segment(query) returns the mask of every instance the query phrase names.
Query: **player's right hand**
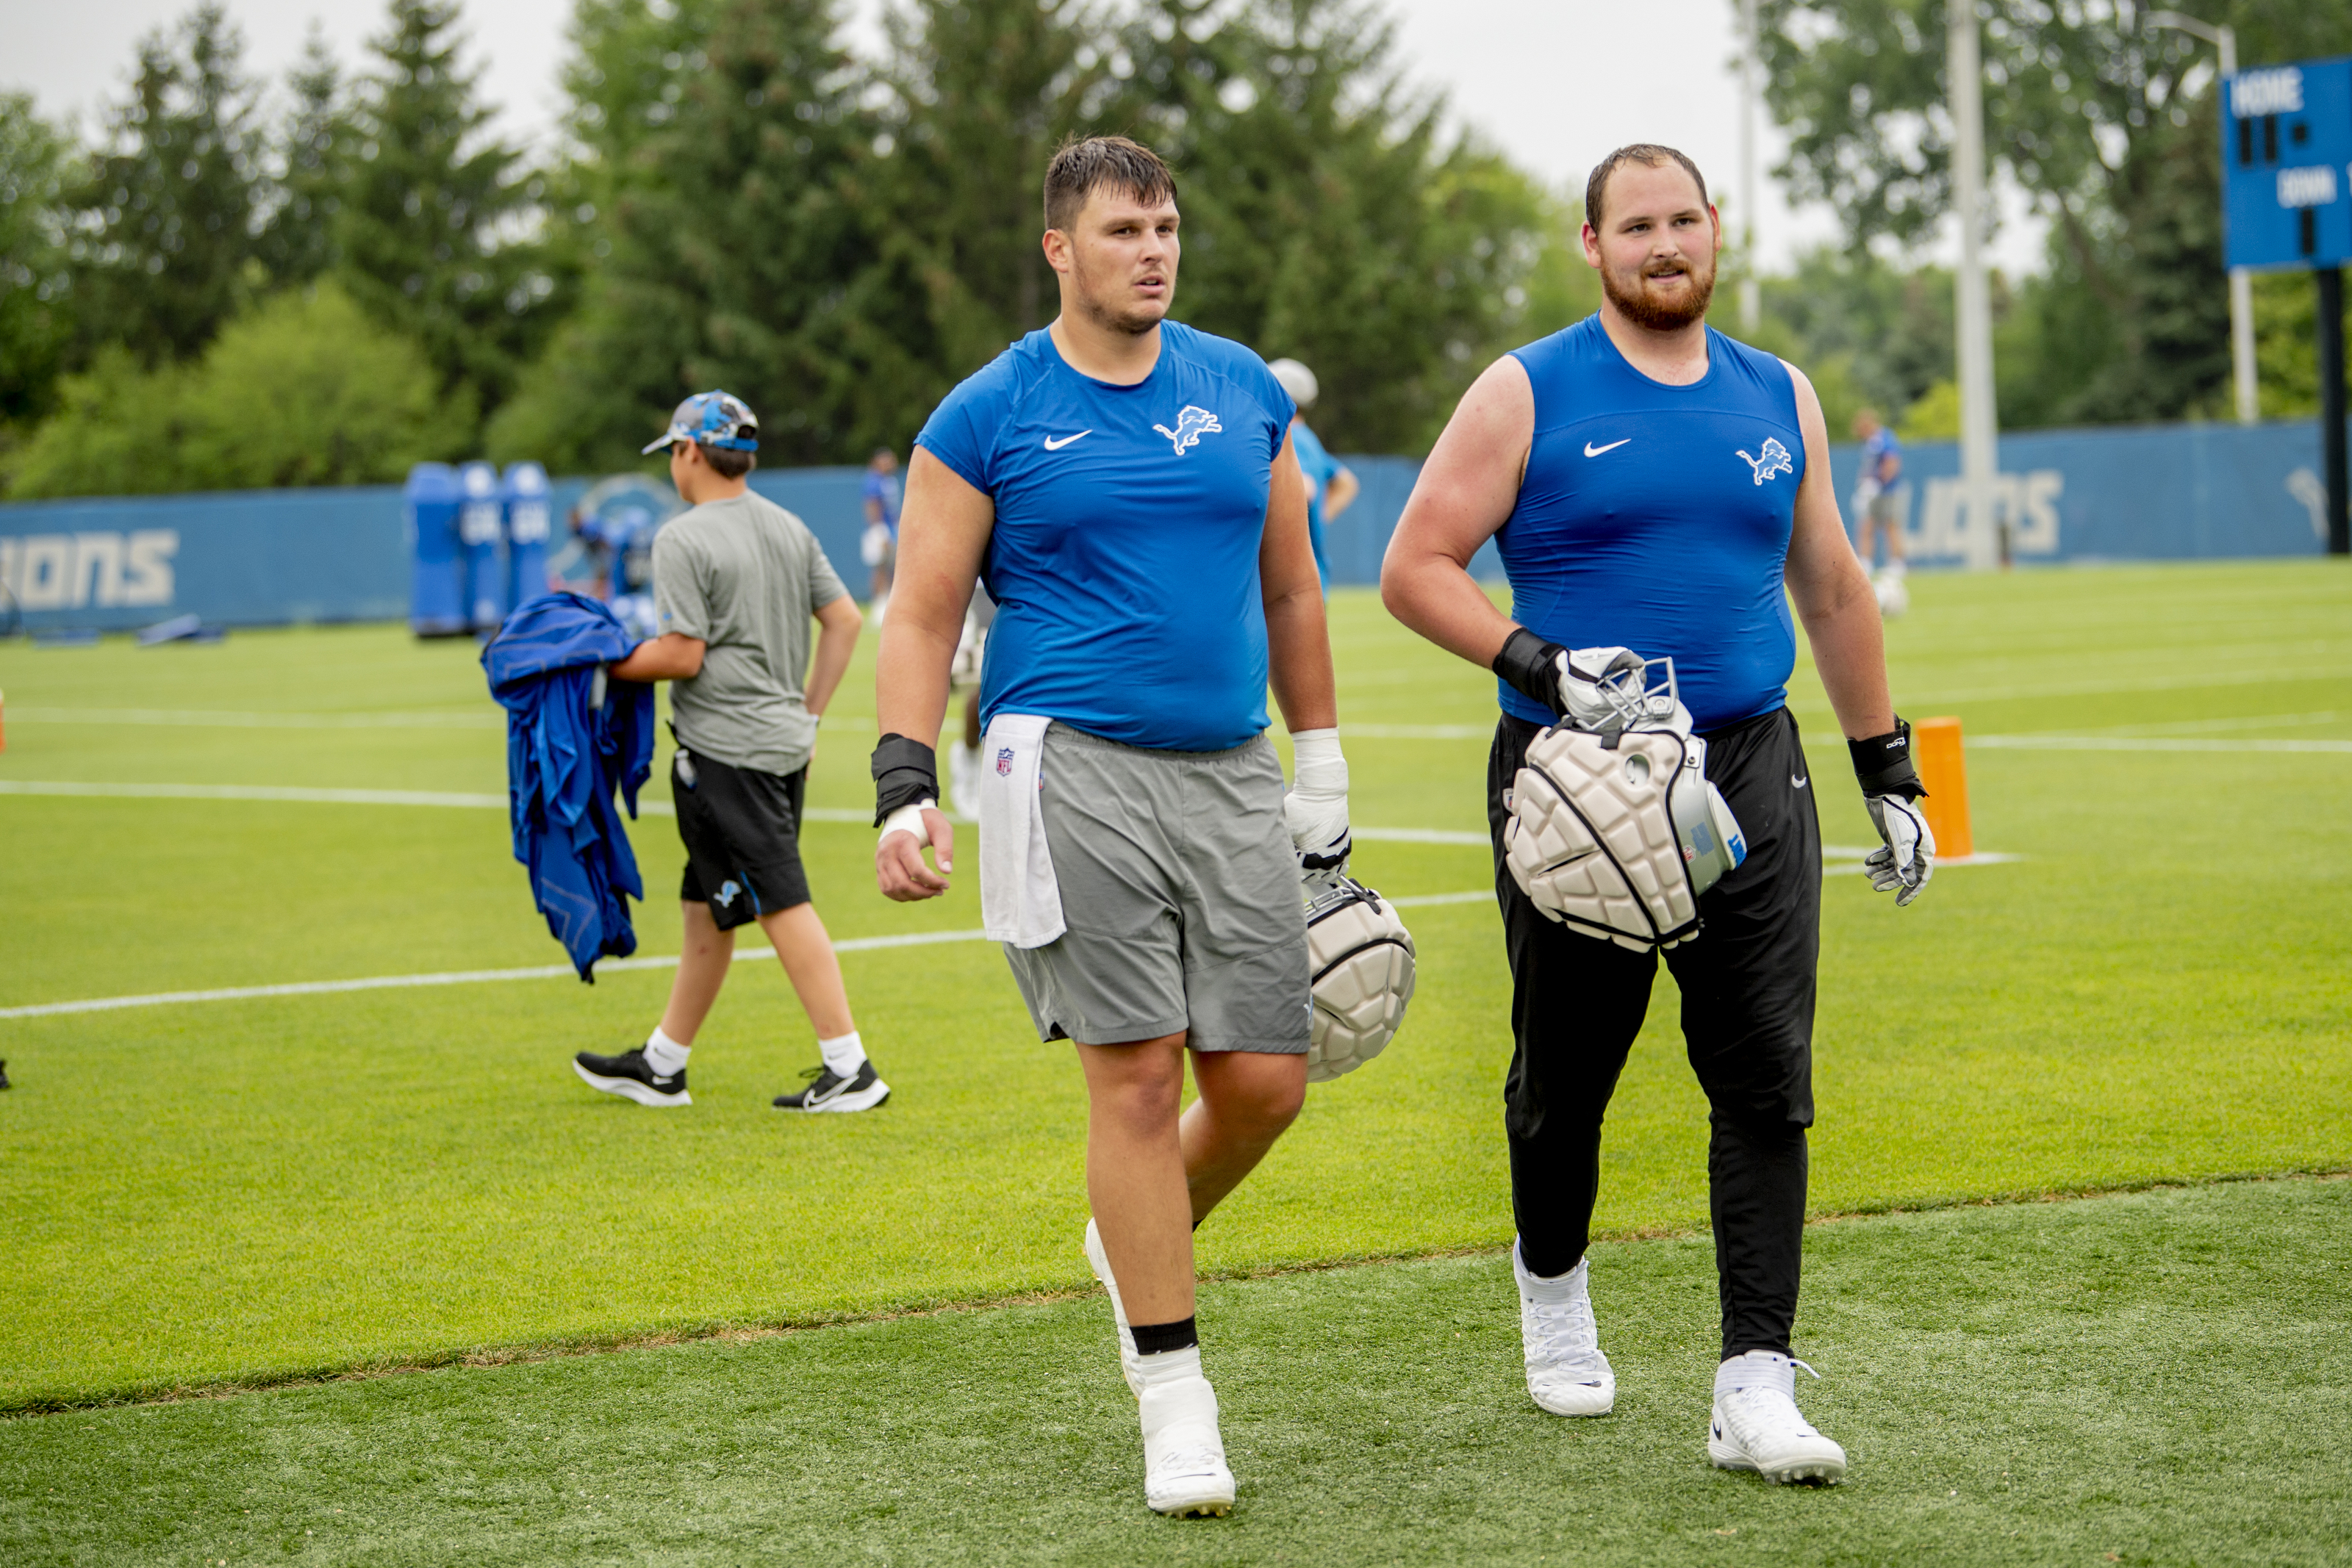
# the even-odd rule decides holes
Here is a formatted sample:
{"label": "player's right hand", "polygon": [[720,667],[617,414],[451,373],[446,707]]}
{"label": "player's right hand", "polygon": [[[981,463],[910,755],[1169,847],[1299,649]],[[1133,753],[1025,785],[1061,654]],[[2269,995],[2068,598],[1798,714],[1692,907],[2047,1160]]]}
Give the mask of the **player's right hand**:
{"label": "player's right hand", "polygon": [[[884,824],[875,854],[878,888],[885,896],[898,902],[916,902],[938,896],[949,890],[954,850],[954,825],[931,801],[900,808]],[[925,862],[922,852],[927,841],[938,864],[936,872]]]}

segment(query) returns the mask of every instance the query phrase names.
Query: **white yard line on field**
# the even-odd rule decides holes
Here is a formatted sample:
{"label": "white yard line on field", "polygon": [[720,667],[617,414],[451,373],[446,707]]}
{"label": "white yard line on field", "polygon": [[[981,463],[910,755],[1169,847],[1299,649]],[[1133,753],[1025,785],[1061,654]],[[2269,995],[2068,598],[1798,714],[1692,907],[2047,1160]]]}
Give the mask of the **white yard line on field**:
{"label": "white yard line on field", "polygon": [[[0,794],[96,798],[153,799],[465,809],[508,810],[509,800],[504,794],[274,786],[128,783],[0,779]],[[869,823],[870,813],[849,809],[809,808],[804,814],[809,821]],[[640,814],[666,818],[676,814],[669,801],[641,798]]]}
{"label": "white yard line on field", "polygon": [[167,710],[135,708],[62,708],[10,705],[2,716],[5,722],[110,727],[121,726],[320,729],[399,728],[504,729],[505,718],[502,710],[438,710],[331,713]]}
{"label": "white yard line on field", "polygon": [[[574,974],[569,964],[498,969],[455,971],[158,993],[0,1008],[0,1020],[47,1017],[178,1004],[243,1000],[565,977]],[[835,942],[835,951],[844,954],[989,940],[984,931],[966,929],[851,938]],[[1491,887],[1439,894],[1399,896],[1387,900],[1401,909],[1492,903],[1496,894]],[[599,959],[597,969],[606,973],[672,967],[678,962],[675,955]],[[1937,861],[1938,868],[2007,862],[2020,856],[1981,852],[1973,856]],[[736,949],[735,962],[758,961],[772,956],[772,948],[755,944]],[[1858,862],[1825,865],[1825,874],[1859,873],[1864,868]],[[1825,856],[1862,853],[1840,847],[1825,846]]]}
{"label": "white yard line on field", "polygon": [[[177,1004],[243,1000],[565,977],[575,973],[568,963],[500,969],[456,971],[159,993],[59,1002],[0,1009],[0,1019],[37,1018]],[[989,940],[983,930],[951,930],[845,939],[833,944],[835,953],[852,953]],[[1491,889],[1394,898],[1401,908],[1492,901]],[[674,955],[599,959],[596,969],[601,973],[673,967],[678,960]],[[773,949],[755,945],[737,948],[735,962],[755,961],[773,956]]]}

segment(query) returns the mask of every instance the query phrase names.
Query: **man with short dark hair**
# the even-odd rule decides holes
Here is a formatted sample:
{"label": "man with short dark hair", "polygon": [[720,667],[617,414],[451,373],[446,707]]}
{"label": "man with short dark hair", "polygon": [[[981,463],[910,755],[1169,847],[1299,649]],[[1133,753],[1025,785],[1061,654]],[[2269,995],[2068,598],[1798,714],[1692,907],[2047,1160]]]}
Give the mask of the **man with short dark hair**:
{"label": "man with short dark hair", "polygon": [[[1149,1506],[1176,1516],[1226,1513],[1235,1494],[1195,1327],[1192,1231],[1262,1158],[1299,1110],[1305,1088],[1311,997],[1301,873],[1346,863],[1346,780],[1320,587],[1307,537],[1306,491],[1287,435],[1292,401],[1250,350],[1168,320],[1180,256],[1175,182],[1156,154],[1122,137],[1065,145],[1046,172],[1045,256],[1059,277],[1060,313],[957,388],[925,424],[909,467],[898,580],[878,663],[877,881],[887,896],[910,902],[945,892],[953,850],[932,750],[976,574],[997,603],[982,673],[982,896],[986,928],[1004,947],[1041,1040],[1071,1040],[1088,1087],[1088,1260],[1110,1293],[1124,1372],[1139,1402]],[[1294,734],[1298,786],[1286,797],[1264,704],[1269,682]],[[1187,1051],[1199,1099],[1180,1117]]]}
{"label": "man with short dark hair", "polygon": [[[1819,398],[1801,372],[1706,327],[1721,228],[1696,166],[1673,149],[1637,144],[1611,154],[1589,183],[1582,248],[1604,286],[1599,314],[1495,362],[1470,389],[1430,456],[1391,541],[1382,573],[1383,599],[1399,619],[1442,646],[1497,672],[1502,712],[1489,760],[1488,809],[1513,988],[1514,1051],[1505,1092],[1526,1373],[1534,1402],[1556,1415],[1601,1416],[1613,1406],[1614,1375],[1600,1347],[1585,1277],[1603,1113],[1645,1012],[1657,957],[1546,918],[1509,873],[1504,852],[1515,783],[1532,740],[1562,717],[1593,727],[1605,689],[1646,658],[1669,658],[1706,765],[1745,834],[1746,859],[1697,898],[1698,935],[1670,948],[1689,1058],[1710,1101],[1709,1186],[1723,1317],[1709,1456],[1778,1481],[1842,1479],[1844,1451],[1805,1422],[1794,1401],[1792,1344],[1804,1216],[1822,852],[1808,761],[1784,696],[1795,653],[1786,599],[1793,598],[1885,846],[1867,862],[1874,885],[1909,904],[1933,866],[1906,727],[1890,707],[1877,609],[1837,515]],[[1499,612],[1465,570],[1488,538],[1496,541],[1522,625]]]}
{"label": "man with short dark hair", "polygon": [[[757,421],[739,398],[714,391],[687,399],[646,453],[667,448],[672,483],[690,508],[664,526],[653,542],[654,596],[660,632],[611,668],[619,679],[672,682],[673,799],[688,859],[681,883],[684,945],[666,1011],[644,1046],[615,1055],[579,1052],[574,1070],[592,1086],[649,1106],[690,1105],[686,1072],[690,1048],[730,970],[737,927],[755,921],[770,939],[816,1033],[822,1064],[805,1073],[806,1086],[774,1098],[778,1109],[834,1113],[870,1110],[890,1094],[864,1051],[829,936],[814,908],[797,841],[819,719],[847,666],[862,618],[812,533],[796,517],[747,487],[757,448]],[[810,620],[822,628],[811,666]]]}

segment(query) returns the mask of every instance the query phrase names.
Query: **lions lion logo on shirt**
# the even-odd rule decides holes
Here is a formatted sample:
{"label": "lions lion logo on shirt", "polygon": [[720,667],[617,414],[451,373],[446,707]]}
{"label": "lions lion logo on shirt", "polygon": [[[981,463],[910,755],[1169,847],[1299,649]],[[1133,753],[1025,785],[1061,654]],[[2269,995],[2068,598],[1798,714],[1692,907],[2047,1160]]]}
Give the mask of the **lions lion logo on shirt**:
{"label": "lions lion logo on shirt", "polygon": [[1223,427],[1216,415],[1195,405],[1187,405],[1179,413],[1174,430],[1165,425],[1154,424],[1153,429],[1171,441],[1176,454],[1181,455],[1189,448],[1196,444],[1205,434],[1222,433]]}
{"label": "lions lion logo on shirt", "polygon": [[1748,463],[1753,472],[1755,484],[1760,486],[1779,474],[1793,472],[1793,460],[1788,449],[1775,438],[1769,438],[1762,445],[1760,455],[1751,456],[1743,449],[1738,450],[1738,455]]}

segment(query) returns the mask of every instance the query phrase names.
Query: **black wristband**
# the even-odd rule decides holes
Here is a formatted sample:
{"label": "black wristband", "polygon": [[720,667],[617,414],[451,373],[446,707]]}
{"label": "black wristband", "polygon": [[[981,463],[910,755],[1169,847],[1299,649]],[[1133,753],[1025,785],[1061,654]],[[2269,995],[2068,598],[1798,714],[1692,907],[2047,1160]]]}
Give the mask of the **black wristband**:
{"label": "black wristband", "polygon": [[873,825],[879,828],[891,813],[908,804],[940,799],[935,748],[895,732],[884,735],[872,754],[871,769],[877,790],[877,807]]}
{"label": "black wristband", "polygon": [[1849,740],[1850,754],[1864,797],[1899,795],[1910,800],[1927,797],[1911,754],[1911,727],[1898,716],[1894,732],[1863,740]]}
{"label": "black wristband", "polygon": [[1492,663],[1492,671],[1509,685],[1556,715],[1561,712],[1557,658],[1564,650],[1557,643],[1548,642],[1523,626],[1515,629]]}

